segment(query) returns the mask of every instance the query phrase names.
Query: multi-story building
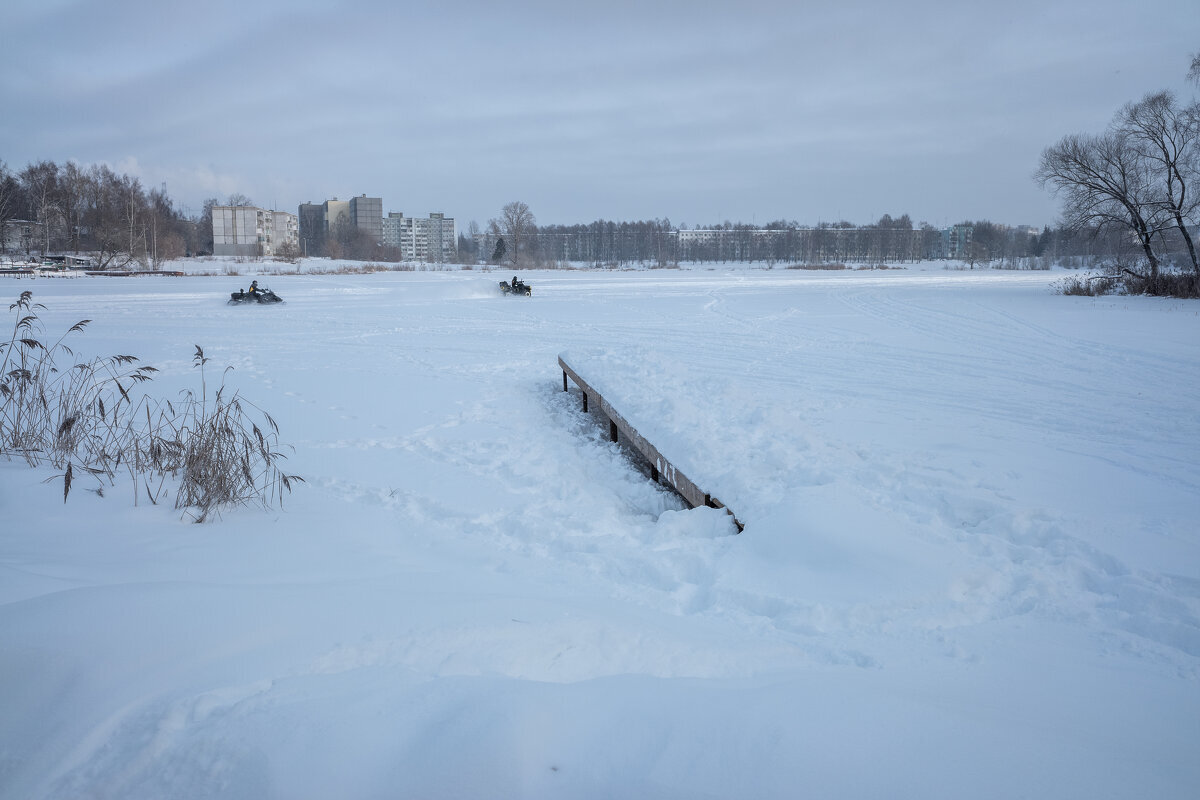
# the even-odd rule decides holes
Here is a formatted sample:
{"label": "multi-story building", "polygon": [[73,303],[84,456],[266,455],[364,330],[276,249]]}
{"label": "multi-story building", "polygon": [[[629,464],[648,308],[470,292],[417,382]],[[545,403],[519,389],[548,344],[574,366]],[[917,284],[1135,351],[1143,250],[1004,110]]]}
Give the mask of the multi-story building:
{"label": "multi-story building", "polygon": [[380,242],[382,237],[382,199],[378,197],[368,197],[364,194],[349,201],[349,214],[351,222],[358,228],[367,232],[374,242]]}
{"label": "multi-story building", "polygon": [[324,204],[315,204],[311,203],[300,204],[298,211],[300,244],[302,254],[306,256],[321,254],[324,250],[327,233],[327,228],[325,222],[325,209]]}
{"label": "multi-story building", "polygon": [[275,243],[273,254],[279,252],[279,248],[286,243],[293,246],[298,245],[299,237],[299,228],[297,216],[287,212],[275,210],[271,211],[273,227],[272,235]]}
{"label": "multi-story building", "polygon": [[971,225],[955,225],[942,230],[943,257],[953,259],[963,258],[967,253],[973,237],[974,229]]}
{"label": "multi-story building", "polygon": [[376,242],[382,241],[382,199],[378,197],[368,197],[364,194],[347,200],[340,200],[335,197],[320,204],[304,203],[299,206],[300,235],[303,251],[315,255],[323,252],[326,243],[335,233],[339,224],[349,224],[365,232]]}
{"label": "multi-story building", "polygon": [[212,213],[214,255],[251,256],[273,256],[288,244],[299,247],[299,226],[297,216],[286,212],[267,210],[251,206],[213,206]]}
{"label": "multi-story building", "polygon": [[402,213],[391,212],[382,221],[382,236],[381,241],[384,246],[398,248],[403,259],[435,263],[443,263],[454,259],[457,246],[454,218],[448,218],[442,213],[431,213],[428,219],[411,217],[405,217]]}
{"label": "multi-story building", "polygon": [[0,223],[0,252],[13,253],[31,253],[43,240],[43,231],[44,227],[41,222],[19,219],[9,219]]}
{"label": "multi-story building", "polygon": [[333,233],[339,224],[348,223],[352,223],[352,219],[350,215],[350,210],[349,201],[341,200],[334,198],[323,203],[325,228],[328,235]]}

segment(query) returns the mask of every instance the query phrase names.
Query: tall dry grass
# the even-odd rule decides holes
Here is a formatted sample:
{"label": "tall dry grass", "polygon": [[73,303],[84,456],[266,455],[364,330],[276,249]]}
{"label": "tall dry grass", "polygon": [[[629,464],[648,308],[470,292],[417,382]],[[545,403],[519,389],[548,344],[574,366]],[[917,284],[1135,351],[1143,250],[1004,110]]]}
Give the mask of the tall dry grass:
{"label": "tall dry grass", "polygon": [[229,393],[223,382],[210,397],[205,370],[208,360],[198,345],[192,362],[200,372],[200,394],[188,391],[176,403],[151,397],[141,385],[152,380],[156,368],[140,365],[136,356],[118,355],[82,361],[60,370],[61,361],[76,358],[66,338],[84,332],[90,320],[80,320],[50,345],[44,344],[38,312],[45,307],[32,301],[32,293],[26,290],[8,310],[17,314],[9,341],[0,343],[0,454],[22,458],[32,467],[47,464],[63,471],[64,503],[76,481],[87,476],[99,495],[128,478],[136,504],[142,494],[155,505],[174,492],[174,506],[199,523],[226,509],[246,505],[274,506],[303,478],[283,472],[278,427],[270,415],[234,393]]}

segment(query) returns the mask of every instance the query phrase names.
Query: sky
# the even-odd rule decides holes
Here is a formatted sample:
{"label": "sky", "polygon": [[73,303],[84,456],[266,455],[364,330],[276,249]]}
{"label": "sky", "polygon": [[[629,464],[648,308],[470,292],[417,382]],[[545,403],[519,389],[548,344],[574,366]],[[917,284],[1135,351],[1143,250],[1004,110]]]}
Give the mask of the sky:
{"label": "sky", "polygon": [[1185,80],[1192,54],[1200,51],[1200,5],[1193,0],[957,2],[628,2],[376,2],[245,2],[167,3],[145,0],[7,0],[0,14],[0,158],[13,172],[39,160],[107,165],[166,191],[186,213],[197,214],[206,199],[242,194],[261,206],[295,212],[298,204],[364,194],[383,198],[383,209],[420,217],[434,211],[483,226],[510,200],[526,202],[541,225],[658,218],[693,227],[723,222],[873,222],[885,213],[942,226],[969,219],[1042,226],[1057,221],[1057,201],[1031,179],[1042,150],[1067,134],[1100,131],[1123,104],[1164,88],[1190,100],[1198,91]]}

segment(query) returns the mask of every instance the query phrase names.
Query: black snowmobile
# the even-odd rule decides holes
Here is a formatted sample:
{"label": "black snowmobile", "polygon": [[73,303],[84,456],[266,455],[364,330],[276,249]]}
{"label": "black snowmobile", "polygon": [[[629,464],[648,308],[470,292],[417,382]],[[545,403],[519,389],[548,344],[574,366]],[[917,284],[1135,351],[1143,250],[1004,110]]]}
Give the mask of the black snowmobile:
{"label": "black snowmobile", "polygon": [[502,294],[507,295],[518,295],[531,296],[531,286],[521,281],[515,275],[511,282],[501,280],[499,284]]}
{"label": "black snowmobile", "polygon": [[233,305],[252,303],[269,304],[283,302],[282,298],[269,289],[259,289],[257,281],[253,281],[249,290],[243,291],[242,289],[232,293],[228,304]]}

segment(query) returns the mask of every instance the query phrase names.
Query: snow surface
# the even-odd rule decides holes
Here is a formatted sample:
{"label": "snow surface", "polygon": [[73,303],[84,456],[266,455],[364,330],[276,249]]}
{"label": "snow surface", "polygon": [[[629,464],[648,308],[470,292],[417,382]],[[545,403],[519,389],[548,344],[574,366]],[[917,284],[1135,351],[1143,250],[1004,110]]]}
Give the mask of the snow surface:
{"label": "snow surface", "polygon": [[[91,317],[95,321],[70,343],[81,356],[132,353],[163,371],[151,386],[162,397],[200,384],[190,359],[197,343],[212,360],[208,372],[273,414],[293,452],[287,467],[308,479],[279,510],[239,509],[201,526],[119,484],[101,498],[77,485],[65,505],[53,471],[0,462],[0,798],[393,798],[1196,797],[1200,774],[1200,305],[1152,298],[1068,298],[1049,291],[1057,273],[952,272],[927,264],[901,271],[821,273],[752,269],[526,272],[533,298],[500,297],[497,273],[443,272],[269,276],[263,281],[288,301],[277,307],[228,307],[224,301],[247,277],[1,281],[11,297],[33,288],[49,333]],[[660,487],[563,384],[555,358],[563,351],[635,426],[746,524],[741,536],[718,510],[690,509]]]}

